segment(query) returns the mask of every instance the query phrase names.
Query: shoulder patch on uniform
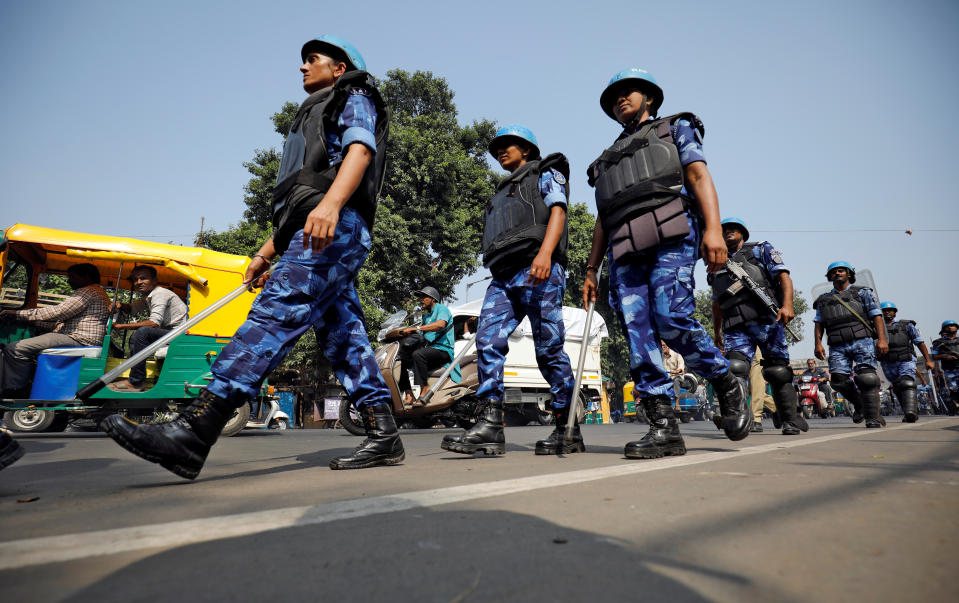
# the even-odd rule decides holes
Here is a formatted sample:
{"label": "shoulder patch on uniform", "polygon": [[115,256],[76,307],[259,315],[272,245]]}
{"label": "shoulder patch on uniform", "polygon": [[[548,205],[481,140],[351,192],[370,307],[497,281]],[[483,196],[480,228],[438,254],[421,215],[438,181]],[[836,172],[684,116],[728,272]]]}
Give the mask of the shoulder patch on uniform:
{"label": "shoulder patch on uniform", "polygon": [[770,257],[773,262],[777,264],[783,264],[782,252],[774,248],[770,252]]}
{"label": "shoulder patch on uniform", "polygon": [[350,88],[350,95],[356,95],[371,96],[370,92],[364,88],[354,87]]}
{"label": "shoulder patch on uniform", "polygon": [[555,170],[551,170],[553,179],[560,185],[566,185],[566,179],[560,171],[553,169]]}

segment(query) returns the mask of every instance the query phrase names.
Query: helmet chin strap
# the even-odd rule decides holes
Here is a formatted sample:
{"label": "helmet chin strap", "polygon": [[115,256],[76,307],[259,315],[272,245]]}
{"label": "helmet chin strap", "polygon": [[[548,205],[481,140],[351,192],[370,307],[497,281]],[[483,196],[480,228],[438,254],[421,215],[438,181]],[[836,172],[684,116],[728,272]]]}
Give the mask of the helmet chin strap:
{"label": "helmet chin strap", "polygon": [[624,125],[624,129],[630,130],[637,129],[642,120],[643,114],[648,111],[648,104],[649,98],[647,94],[638,90],[636,91],[642,96],[641,109],[631,121]]}

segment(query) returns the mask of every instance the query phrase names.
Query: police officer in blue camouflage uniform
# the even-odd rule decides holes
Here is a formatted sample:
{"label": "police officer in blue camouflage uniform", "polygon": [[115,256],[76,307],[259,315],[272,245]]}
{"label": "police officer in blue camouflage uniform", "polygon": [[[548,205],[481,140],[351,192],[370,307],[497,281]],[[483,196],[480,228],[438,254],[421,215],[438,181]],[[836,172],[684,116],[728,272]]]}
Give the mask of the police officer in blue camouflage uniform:
{"label": "police officer in blue camouflage uniform", "polygon": [[914,423],[918,418],[918,408],[916,374],[916,361],[914,347],[918,347],[923,355],[927,369],[932,370],[934,365],[924,341],[914,321],[897,319],[898,308],[894,303],[886,301],[880,304],[886,328],[888,352],[879,359],[884,375],[891,383],[904,413],[903,422]]}
{"label": "police officer in blue camouflage uniform", "polygon": [[860,423],[865,418],[867,428],[879,428],[886,424],[880,413],[880,379],[878,374],[876,356],[884,356],[888,350],[885,326],[878,300],[871,288],[855,286],[855,269],[846,261],[837,261],[828,266],[825,278],[834,284],[833,291],[822,294],[814,302],[815,314],[815,356],[822,361],[827,357],[821,340],[824,332],[828,334],[829,352],[828,359],[832,388],[841,393],[854,409],[853,422]]}
{"label": "police officer in blue camouflage uniform", "polygon": [[688,366],[711,382],[720,402],[723,430],[732,441],[746,438],[753,421],[742,384],[729,370],[729,364],[692,315],[695,308],[693,269],[700,255],[711,272],[725,264],[727,253],[721,230],[717,197],[701,145],[704,129],[698,117],[688,112],[657,118],[665,95],[653,77],[645,70],[632,67],[613,76],[599,98],[602,110],[624,128],[618,139],[588,168],[589,183],[595,187],[598,214],[583,292],[585,306],[598,298],[598,269],[605,253],[609,259],[610,304],[620,317],[630,349],[631,376],[650,421],[650,431],[639,441],[627,443],[624,454],[629,458],[650,458],[685,454],[686,450],[669,397],[672,382],[663,366],[660,339],[683,356]]}
{"label": "police officer in blue camouflage uniform", "polygon": [[[108,434],[124,448],[189,480],[196,477],[218,435],[235,410],[257,395],[263,381],[279,364],[299,337],[312,327],[339,380],[363,417],[367,438],[353,453],[331,460],[331,469],[348,469],[400,463],[405,455],[391,411],[390,394],[374,359],[354,281],[369,252],[376,200],[384,175],[389,113],[359,52],[343,38],[326,34],[306,43],[301,50],[303,85],[309,96],[301,105],[286,141],[273,198],[274,233],[249,263],[244,282],[263,287],[244,323],[211,367],[213,380],[188,409],[168,424],[140,425],[116,414],[102,423]],[[276,254],[281,256],[268,280],[266,272]]]}
{"label": "police officer in blue camouflage uniform", "polygon": [[564,439],[574,381],[569,358],[564,350],[565,330],[562,311],[566,280],[567,248],[568,162],[560,152],[542,158],[535,135],[523,125],[510,125],[500,129],[489,143],[489,152],[509,174],[498,184],[496,194],[487,204],[482,248],[484,264],[493,276],[485,296],[477,329],[476,342],[478,359],[480,416],[476,424],[463,434],[444,437],[443,449],[463,453],[505,454],[503,382],[505,358],[508,350],[508,338],[524,317],[528,317],[532,328],[537,364],[553,395],[552,407],[557,427],[549,437],[536,443],[535,454],[542,455],[581,452],[585,450],[578,424],[570,441]]}
{"label": "police officer in blue camouflage uniform", "polygon": [[959,338],[956,333],[959,329],[959,323],[952,320],[947,320],[942,323],[940,333],[941,337],[933,342],[932,350],[933,358],[939,361],[945,382],[949,392],[950,399],[944,402],[950,416],[955,415],[959,409]]}
{"label": "police officer in blue camouflage uniform", "polygon": [[780,312],[775,316],[725,268],[707,276],[713,291],[712,309],[716,344],[725,351],[732,372],[741,379],[747,380],[757,345],[762,353],[762,377],[770,384],[776,408],[776,425],[782,427],[783,435],[795,435],[808,430],[808,424],[797,411],[798,405],[797,393],[792,384],[794,375],[789,363],[789,356],[784,326],[796,316],[793,307],[793,283],[781,254],[768,241],[748,242],[749,232],[744,222],[737,218],[727,218],[721,222],[730,262],[738,263],[771,299],[780,299]]}

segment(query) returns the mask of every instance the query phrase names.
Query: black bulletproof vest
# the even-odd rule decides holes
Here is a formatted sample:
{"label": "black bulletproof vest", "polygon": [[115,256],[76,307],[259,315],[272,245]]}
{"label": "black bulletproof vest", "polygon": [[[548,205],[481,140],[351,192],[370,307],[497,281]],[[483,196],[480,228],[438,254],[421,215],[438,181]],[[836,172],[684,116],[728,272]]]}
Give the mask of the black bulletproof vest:
{"label": "black bulletproof vest", "polygon": [[854,310],[855,314],[840,303],[833,292],[821,295],[814,303],[814,308],[818,310],[828,337],[829,346],[841,345],[866,337],[873,338],[873,331],[864,325],[862,321],[870,322],[864,307],[857,294],[864,287],[850,286],[838,296]]}
{"label": "black bulletproof vest", "polygon": [[904,361],[913,359],[915,356],[914,347],[909,337],[907,325],[910,324],[915,325],[915,321],[905,320],[898,320],[886,325],[887,341],[889,349],[885,359],[889,361]]}
{"label": "black bulletproof vest", "polygon": [[[568,178],[569,166],[566,157],[560,153],[554,153],[542,159],[528,162],[506,177],[498,184],[496,193],[487,204],[482,245],[483,263],[497,278],[506,271],[530,263],[538,252],[544,238],[551,211],[546,205],[539,188],[540,175],[553,167]],[[552,259],[566,268],[567,262],[568,217],[562,235],[553,252]],[[569,196],[569,183],[566,187],[567,201]]]}
{"label": "black bulletproof vest", "polygon": [[[754,322],[769,323],[776,319],[759,301],[757,297],[746,288],[738,286],[738,280],[725,268],[710,276],[710,281],[723,314],[722,327],[724,331],[737,328],[744,324]],[[733,261],[741,265],[746,272],[763,290],[772,299],[777,299],[771,277],[759,259],[754,256],[754,249],[760,243],[744,243],[738,251],[729,257],[729,261]],[[730,293],[731,288],[735,291]]]}
{"label": "black bulletproof vest", "polygon": [[[933,342],[933,347],[935,347],[939,353],[947,353],[959,355],[959,337],[951,338],[952,339],[940,338]],[[949,359],[943,359],[939,361],[943,369],[952,370],[959,369],[959,360]]]}
{"label": "black bulletproof vest", "polygon": [[703,123],[692,113],[680,113],[645,122],[638,131],[630,135],[623,134],[616,142],[602,153],[588,168],[588,183],[596,188],[595,195],[598,212],[606,232],[610,233],[634,217],[665,205],[682,195],[685,203],[691,203],[692,199],[680,194],[684,184],[684,175],[678,149],[674,143],[670,126],[679,118],[687,118],[704,135]]}
{"label": "black bulletproof vest", "polygon": [[[289,134],[285,142],[273,194],[273,207],[274,242],[278,251],[285,250],[291,235],[304,225],[288,223],[295,210],[289,201],[291,192],[296,185],[305,185],[323,194],[329,189],[336,176],[341,162],[331,164],[326,146],[325,132],[334,127],[349,95],[354,91],[359,91],[372,99],[377,111],[375,132],[376,152],[365,173],[362,181],[346,205],[358,211],[372,230],[377,198],[386,172],[386,147],[389,130],[390,115],[371,75],[364,71],[352,70],[340,77],[334,85],[311,94],[302,104],[296,114]],[[284,239],[278,241],[276,235]]]}

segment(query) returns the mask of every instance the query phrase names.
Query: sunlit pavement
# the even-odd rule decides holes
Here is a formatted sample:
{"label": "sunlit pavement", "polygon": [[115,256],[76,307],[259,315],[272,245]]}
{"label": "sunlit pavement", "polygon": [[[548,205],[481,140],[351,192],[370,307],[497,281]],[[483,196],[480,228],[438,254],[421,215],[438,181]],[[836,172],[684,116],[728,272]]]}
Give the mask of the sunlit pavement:
{"label": "sunlit pavement", "polygon": [[683,424],[689,454],[650,462],[624,459],[622,445],[646,432],[644,424],[584,425],[587,453],[562,458],[533,456],[533,443],[549,433],[550,427],[507,428],[508,452],[504,457],[468,457],[442,451],[438,441],[451,430],[402,431],[408,457],[402,466],[333,472],[326,464],[361,441],[341,430],[248,431],[218,443],[198,480],[190,483],[127,453],[100,434],[19,435],[28,455],[0,473],[0,601],[313,600],[478,601],[793,600],[956,601],[959,595],[955,574],[959,552],[959,417],[924,417],[908,427],[892,416],[886,429],[869,430],[846,419],[811,420],[812,430],[798,437],[781,436],[767,419],[764,432],[731,443],[709,422]]}

